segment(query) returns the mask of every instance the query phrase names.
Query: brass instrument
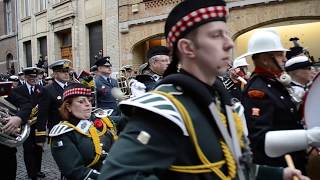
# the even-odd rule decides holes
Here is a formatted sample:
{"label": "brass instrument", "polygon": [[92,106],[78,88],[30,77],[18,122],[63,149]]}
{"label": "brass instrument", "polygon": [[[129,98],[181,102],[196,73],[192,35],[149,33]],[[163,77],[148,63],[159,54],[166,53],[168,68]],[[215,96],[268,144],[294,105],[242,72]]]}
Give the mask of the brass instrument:
{"label": "brass instrument", "polygon": [[122,92],[123,92],[126,97],[127,98],[128,98],[132,95],[131,88],[130,80],[133,78],[133,74],[132,73],[133,71],[131,66],[130,65],[126,65],[121,68],[119,73],[119,77],[118,78],[117,76],[118,86]]}
{"label": "brass instrument", "polygon": [[122,92],[126,95],[130,96],[131,95],[131,91],[128,79],[124,76],[121,76],[117,78],[118,86]]}
{"label": "brass instrument", "polygon": [[[5,133],[0,130],[0,144],[7,145],[5,146],[12,147],[16,147],[22,145],[29,135],[30,131],[30,127],[28,123],[26,123],[26,124],[17,129],[17,133],[14,135],[10,135]],[[14,116],[18,110],[17,108],[10,103],[3,98],[5,97],[0,97],[0,129],[7,123],[7,122],[3,119],[10,116]]]}

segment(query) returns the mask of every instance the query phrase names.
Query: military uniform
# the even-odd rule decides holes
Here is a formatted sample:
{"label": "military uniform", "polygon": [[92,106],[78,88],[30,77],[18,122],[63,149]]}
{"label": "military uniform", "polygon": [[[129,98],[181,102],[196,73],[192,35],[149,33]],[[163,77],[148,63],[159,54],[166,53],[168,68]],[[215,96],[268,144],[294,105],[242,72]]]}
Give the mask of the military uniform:
{"label": "military uniform", "polygon": [[[38,122],[38,119],[32,126],[31,124],[31,128],[29,136],[26,140],[23,145],[24,153],[24,158],[25,164],[27,171],[29,177],[36,177],[38,172],[39,174],[41,171],[42,154],[43,150],[41,146],[36,145],[36,143],[44,143],[46,140],[46,131],[45,126],[43,127],[39,126]],[[17,87],[22,90],[21,91],[22,95],[27,97],[29,96],[33,108],[35,108],[38,104],[41,97],[43,91],[43,87],[39,85],[36,85],[34,90],[34,94],[29,95],[29,91],[25,83],[24,85]],[[40,121],[39,123],[42,124]]]}
{"label": "military uniform", "polygon": [[231,78],[227,76],[226,76],[218,78],[223,82],[223,83],[225,87],[228,92],[232,97],[238,99],[236,100],[241,102],[243,97],[242,96],[242,90],[244,86],[245,85],[241,82],[236,82],[238,83],[233,82]]}
{"label": "military uniform", "polygon": [[[98,108],[107,109],[113,109],[112,115],[115,116],[119,115],[119,113],[117,105],[118,104],[117,100],[113,96],[111,92],[113,88],[119,87],[118,86],[118,81],[114,79],[109,76],[103,75],[97,75],[95,78],[95,85],[96,89],[97,105]],[[100,59],[98,59],[94,64],[98,67],[96,68],[103,66],[111,68],[113,66],[110,62],[110,57],[104,57]]]}
{"label": "military uniform", "polygon": [[[36,143],[44,143],[46,140],[46,127],[42,121],[41,123],[41,119],[37,119],[34,123],[31,124],[31,128],[29,136],[23,144],[24,154],[24,160],[27,171],[29,177],[35,179],[40,172],[41,174],[41,170],[42,154],[43,150],[41,146],[36,145]],[[37,84],[33,88],[26,82],[25,84],[17,87],[14,92],[18,94],[23,97],[26,97],[30,103],[32,108],[36,108],[43,93],[43,87]],[[33,67],[23,69],[25,75],[33,74],[37,75],[39,71],[36,67]],[[37,117],[37,109],[33,109],[30,114],[29,118]]]}
{"label": "military uniform", "polygon": [[154,73],[150,70],[148,74],[137,75],[135,79],[139,82],[144,84],[145,86],[145,92],[147,92],[153,90],[156,86],[158,82],[162,79],[162,77]]}
{"label": "military uniform", "polygon": [[97,93],[97,106],[98,108],[107,109],[112,109],[114,110],[112,114],[114,115],[118,115],[119,114],[117,104],[117,100],[112,96],[111,92],[112,88],[118,87],[117,82],[118,81],[110,77],[108,77],[109,81],[104,77],[100,75],[98,75],[95,80],[95,84]]}
{"label": "military uniform", "polygon": [[[68,84],[65,82],[61,82],[55,79],[52,84],[49,85],[45,87],[42,98],[40,100],[39,104],[39,108],[38,119],[41,119],[42,124],[39,126],[43,127],[47,127],[50,131],[53,126],[59,123],[62,119],[60,114],[58,110],[62,103],[63,93],[64,87]],[[57,71],[62,70],[69,71],[71,62],[67,60],[62,59],[64,60],[59,60],[55,62],[49,66],[53,71]]]}
{"label": "military uniform", "polygon": [[113,142],[117,137],[115,127],[112,122],[112,121],[105,117],[93,120],[93,122],[89,120],[80,120],[73,117],[68,121],[62,122],[54,126],[49,135],[51,138],[51,152],[63,176],[69,179],[77,180],[78,179],[96,179],[103,161],[107,156],[110,148]]}
{"label": "military uniform", "polygon": [[[17,162],[16,155],[17,149],[15,148],[9,147],[5,145],[1,144],[0,145],[1,162],[0,164],[2,168],[0,169],[0,173],[1,175],[9,180],[15,180],[16,178]],[[32,107],[29,100],[25,97],[22,96],[15,92],[15,88],[12,93],[8,95],[5,99],[20,109],[16,114],[16,116],[20,117],[22,120],[22,125],[26,123],[27,123]]]}
{"label": "military uniform", "polygon": [[[141,75],[137,75],[136,78],[136,80],[144,84],[145,86],[145,90],[143,91],[147,92],[152,90],[156,87],[157,83],[161,81],[163,77],[161,76],[163,75],[158,74],[152,70],[150,63],[150,59],[151,61],[153,57],[161,55],[164,56],[169,56],[170,51],[167,47],[163,46],[154,46],[149,49],[147,53],[146,58],[148,61],[145,66],[143,65],[140,70],[141,71]],[[158,59],[154,60],[155,61]]]}
{"label": "military uniform", "polygon": [[39,103],[39,110],[38,119],[42,119],[42,122],[47,123],[47,126],[49,130],[55,125],[59,123],[62,119],[58,110],[62,103],[63,92],[63,88],[54,80],[52,84],[48,85],[44,90],[43,95]]}
{"label": "military uniform", "polygon": [[[280,166],[284,167],[287,165],[283,156],[278,158],[270,158],[265,153],[265,136],[266,132],[276,130],[282,130],[303,129],[300,121],[301,119],[301,115],[298,111],[288,92],[282,84],[276,79],[273,76],[266,73],[255,73],[248,83],[244,91],[244,99],[243,104],[246,110],[245,112],[249,130],[249,135],[251,142],[251,147],[253,152],[254,162],[261,164],[265,164],[275,166]],[[304,166],[306,161],[304,152],[297,152],[291,154],[297,168],[304,172]]]}
{"label": "military uniform", "polygon": [[[224,144],[222,137],[209,110],[206,102],[215,99],[217,105],[221,103],[221,107],[229,103],[222,84],[217,84],[213,87],[210,87],[197,80],[190,75],[183,74],[178,76],[165,78],[160,86],[155,90],[158,91],[168,93],[172,95],[183,104],[191,118],[198,142],[201,150],[210,163],[214,170],[203,168],[199,170],[194,166],[203,164],[203,163],[191,139],[191,134],[186,128],[185,122],[177,108],[172,102],[162,95],[150,92],[143,95],[120,103],[120,109],[127,119],[128,123],[121,134],[119,139],[113,146],[110,152],[111,156],[106,161],[101,172],[99,179],[180,179],[188,180],[194,179],[212,179],[235,178],[236,168],[235,161],[230,158],[230,153]],[[267,167],[261,167],[256,178],[261,179],[265,177],[277,179],[282,179],[282,169]],[[193,90],[192,86],[196,86],[206,91]],[[224,110],[220,109],[223,114]]]}

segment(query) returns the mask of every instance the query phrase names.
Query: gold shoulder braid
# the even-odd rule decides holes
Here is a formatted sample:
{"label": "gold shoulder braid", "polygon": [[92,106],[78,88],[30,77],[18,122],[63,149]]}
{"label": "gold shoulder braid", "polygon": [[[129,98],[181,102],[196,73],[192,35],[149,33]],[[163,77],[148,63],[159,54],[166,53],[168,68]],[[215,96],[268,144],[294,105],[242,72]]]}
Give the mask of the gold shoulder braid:
{"label": "gold shoulder braid", "polygon": [[[100,145],[100,140],[99,136],[104,135],[102,133],[98,133],[96,128],[95,128],[93,124],[90,126],[89,130],[89,134],[86,134],[84,133],[78,128],[72,124],[66,121],[65,121],[62,123],[74,129],[81,134],[86,136],[92,139],[94,145],[95,151],[96,154],[94,160],[86,167],[90,167],[97,163],[101,156],[102,152],[102,147]],[[103,131],[106,132],[106,129],[104,124]]]}
{"label": "gold shoulder braid", "polygon": [[116,128],[112,122],[108,117],[104,117],[100,119],[107,125],[107,126],[111,133],[113,137],[113,139],[114,141],[118,139],[117,133],[117,129]]}
{"label": "gold shoulder braid", "polygon": [[[196,136],[195,130],[193,126],[191,118],[189,114],[186,109],[181,102],[172,95],[168,93],[157,91],[153,91],[153,92],[164,96],[168,98],[176,107],[182,116],[184,122],[190,137],[196,149],[197,154],[199,158],[203,164],[199,165],[187,166],[177,166],[173,165],[169,168],[172,171],[195,174],[202,173],[208,173],[212,172],[216,174],[220,179],[235,179],[237,171],[236,170],[236,163],[234,158],[231,153],[230,149],[222,139],[220,139],[220,144],[226,160],[217,161],[219,162],[212,163],[208,160],[201,149]],[[236,122],[238,137],[243,137],[243,130],[242,132],[243,126],[240,117],[236,113],[232,113]],[[227,164],[228,170],[228,175],[225,175],[220,168],[225,164]],[[226,127],[227,125],[227,121],[225,115],[220,112],[221,119]],[[241,147],[245,144],[241,139]]]}

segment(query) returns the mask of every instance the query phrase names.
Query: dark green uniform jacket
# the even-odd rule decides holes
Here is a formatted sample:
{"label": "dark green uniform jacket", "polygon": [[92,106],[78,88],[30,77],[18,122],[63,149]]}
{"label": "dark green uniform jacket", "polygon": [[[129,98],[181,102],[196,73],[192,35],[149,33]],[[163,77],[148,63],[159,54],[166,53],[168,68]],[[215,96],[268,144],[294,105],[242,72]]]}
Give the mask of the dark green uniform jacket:
{"label": "dark green uniform jacket", "polygon": [[[96,179],[103,161],[108,154],[108,152],[114,140],[113,135],[110,130],[102,131],[103,127],[107,129],[107,125],[102,121],[98,123],[87,120],[78,120],[73,118],[67,122],[62,122],[53,127],[49,135],[51,138],[51,151],[54,158],[63,176],[71,180]],[[89,129],[89,127],[93,127],[97,130],[99,142],[95,144],[93,142],[92,134]],[[95,145],[101,146],[101,155],[98,160],[92,166],[88,167],[94,160],[96,156],[96,150]],[[99,128],[94,127],[98,125]]]}
{"label": "dark green uniform jacket", "polygon": [[[182,173],[169,170],[172,165],[188,166],[202,164],[196,152],[195,147],[190,138],[180,114],[172,103],[168,99],[161,95],[148,92],[140,97],[131,99],[120,104],[120,109],[128,120],[128,122],[118,141],[114,144],[110,151],[110,157],[107,158],[98,179],[103,180],[109,179],[116,180],[139,180],[137,179],[154,180],[161,179],[166,180],[170,179],[179,180],[207,180],[220,179],[214,172],[193,174],[189,173]],[[183,82],[180,84],[169,80],[170,76],[166,77],[161,84],[156,90],[164,92],[169,92],[177,98],[185,107],[191,117],[199,144],[203,152],[209,161],[214,163],[225,159],[223,151],[219,142],[222,138],[216,125],[214,120],[205,104],[202,100],[201,94],[193,92],[195,90],[201,88],[206,90],[209,94],[208,99],[216,99],[217,104],[225,104],[225,93],[218,90],[224,85],[220,85],[213,88],[205,85],[189,75],[184,74],[174,75],[173,79],[177,79]],[[273,168],[263,167],[257,173],[258,179],[282,179],[282,170],[279,168]],[[226,164],[224,162],[219,168],[226,176],[230,173]]]}

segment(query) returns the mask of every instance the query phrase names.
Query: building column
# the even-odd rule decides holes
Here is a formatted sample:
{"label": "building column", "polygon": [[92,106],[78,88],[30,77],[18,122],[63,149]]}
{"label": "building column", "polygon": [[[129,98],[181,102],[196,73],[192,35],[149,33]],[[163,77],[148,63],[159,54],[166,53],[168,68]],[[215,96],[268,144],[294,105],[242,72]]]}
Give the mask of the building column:
{"label": "building column", "polygon": [[103,32],[105,32],[106,37],[106,41],[103,43],[106,43],[106,53],[103,54],[109,55],[113,64],[114,70],[115,72],[119,70],[121,63],[120,65],[119,48],[119,32],[118,28],[119,24],[118,10],[118,0],[107,0],[106,3],[105,24],[105,26]]}

